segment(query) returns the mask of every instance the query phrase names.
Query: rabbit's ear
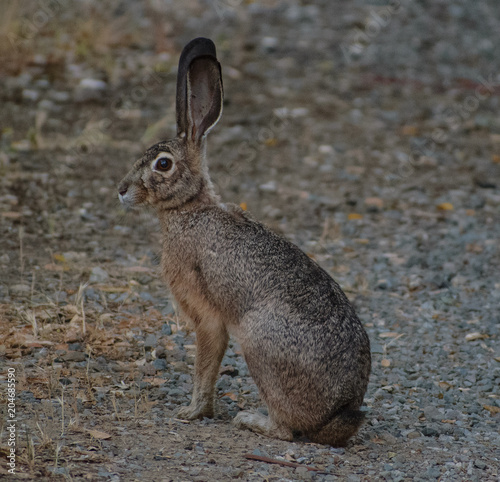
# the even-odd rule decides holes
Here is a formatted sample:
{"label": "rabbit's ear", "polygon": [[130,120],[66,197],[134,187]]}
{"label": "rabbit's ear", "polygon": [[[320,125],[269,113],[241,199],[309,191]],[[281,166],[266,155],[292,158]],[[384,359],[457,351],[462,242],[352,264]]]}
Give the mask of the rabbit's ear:
{"label": "rabbit's ear", "polygon": [[212,57],[202,57],[194,60],[189,68],[187,80],[188,118],[188,122],[189,134],[192,140],[198,141],[209,132],[212,127],[218,122],[222,112],[222,101],[223,95],[220,64],[217,60]]}
{"label": "rabbit's ear", "polygon": [[185,135],[193,141],[200,141],[219,120],[222,110],[223,91],[220,65],[216,57],[215,47],[211,39],[199,38],[190,42],[183,50],[179,63],[177,83],[177,101],[176,106],[178,135]]}

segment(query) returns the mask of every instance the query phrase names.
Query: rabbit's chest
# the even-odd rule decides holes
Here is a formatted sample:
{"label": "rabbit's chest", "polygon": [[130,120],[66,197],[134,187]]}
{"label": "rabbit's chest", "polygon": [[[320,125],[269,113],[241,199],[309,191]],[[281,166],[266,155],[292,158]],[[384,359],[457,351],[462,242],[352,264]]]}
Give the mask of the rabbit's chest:
{"label": "rabbit's chest", "polygon": [[207,319],[221,319],[228,320],[233,317],[227,312],[229,311],[220,301],[219,296],[215,293],[200,264],[192,259],[178,260],[174,262],[166,256],[162,261],[162,269],[164,278],[167,283],[174,298],[182,310],[193,322],[195,326]]}

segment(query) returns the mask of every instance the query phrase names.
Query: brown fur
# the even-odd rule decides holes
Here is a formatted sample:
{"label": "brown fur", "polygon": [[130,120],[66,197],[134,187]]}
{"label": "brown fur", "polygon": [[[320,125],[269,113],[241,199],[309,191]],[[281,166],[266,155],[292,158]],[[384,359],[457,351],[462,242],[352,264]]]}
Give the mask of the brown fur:
{"label": "brown fur", "polygon": [[[239,340],[251,374],[269,411],[269,416],[251,412],[240,412],[235,419],[236,426],[249,428],[267,436],[291,440],[294,432],[300,432],[314,442],[343,446],[358,429],[364,419],[360,409],[367,386],[371,364],[369,340],[351,305],[338,285],[326,272],[294,245],[266,228],[237,206],[222,204],[214,192],[205,160],[205,135],[218,120],[222,109],[222,82],[213,44],[206,39],[194,39],[184,50],[179,63],[177,110],[178,137],[151,147],[119,185],[120,200],[127,206],[149,205],[156,209],[163,233],[162,273],[181,310],[194,323],[197,339],[193,397],[190,405],[179,410],[178,417],[191,419],[213,416],[215,383],[230,333]],[[172,159],[172,167],[163,171],[159,159]]]}

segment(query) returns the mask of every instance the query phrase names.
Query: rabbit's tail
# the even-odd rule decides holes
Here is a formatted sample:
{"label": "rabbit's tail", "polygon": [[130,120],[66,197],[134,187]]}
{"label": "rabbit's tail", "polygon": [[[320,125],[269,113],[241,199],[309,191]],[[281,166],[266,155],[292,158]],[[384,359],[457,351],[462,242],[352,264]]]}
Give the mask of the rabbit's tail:
{"label": "rabbit's tail", "polygon": [[315,432],[306,434],[309,439],[314,443],[325,444],[337,447],[344,447],[349,439],[356,434],[364,420],[365,414],[359,410],[345,409],[334,415],[327,424]]}

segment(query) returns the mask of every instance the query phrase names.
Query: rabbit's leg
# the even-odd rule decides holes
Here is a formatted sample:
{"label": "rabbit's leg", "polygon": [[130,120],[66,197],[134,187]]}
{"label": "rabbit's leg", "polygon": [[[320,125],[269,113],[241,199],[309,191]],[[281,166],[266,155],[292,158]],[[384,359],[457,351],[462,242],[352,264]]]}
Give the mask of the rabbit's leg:
{"label": "rabbit's leg", "polygon": [[271,438],[276,438],[289,441],[293,440],[293,434],[291,430],[283,425],[279,425],[273,420],[271,416],[266,416],[258,412],[248,411],[243,411],[238,413],[233,422],[239,429],[248,429]]}
{"label": "rabbit's leg", "polygon": [[228,344],[229,336],[225,327],[222,323],[209,321],[206,323],[200,322],[196,328],[196,354],[195,363],[194,386],[191,402],[189,406],[183,407],[179,410],[177,416],[186,419],[194,419],[206,417],[210,418],[214,416],[214,395],[215,385],[221,362]]}

